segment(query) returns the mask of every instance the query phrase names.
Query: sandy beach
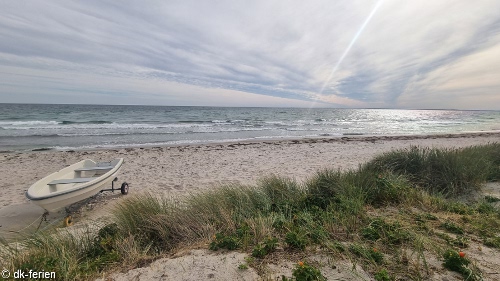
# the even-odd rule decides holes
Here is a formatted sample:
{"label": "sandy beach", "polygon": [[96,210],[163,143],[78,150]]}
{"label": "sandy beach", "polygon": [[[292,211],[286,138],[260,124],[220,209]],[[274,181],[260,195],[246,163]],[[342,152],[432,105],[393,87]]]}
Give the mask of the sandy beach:
{"label": "sandy beach", "polygon": [[120,182],[125,181],[130,184],[131,193],[147,191],[176,195],[193,192],[231,183],[253,184],[262,177],[272,174],[294,178],[300,181],[305,180],[316,171],[324,168],[345,169],[355,168],[375,156],[387,151],[408,147],[412,145],[431,147],[462,147],[493,142],[500,142],[500,133],[477,133],[469,134],[413,136],[352,137],[296,140],[230,143],[183,146],[135,148],[87,151],[50,151],[26,153],[0,153],[0,179],[0,208],[27,202],[24,194],[31,184],[44,177],[69,165],[87,158],[99,161],[104,161],[115,158],[125,158],[125,163],[120,173]]}
{"label": "sandy beach", "polygon": [[[355,168],[378,154],[395,149],[405,148],[413,145],[431,147],[462,147],[493,142],[500,142],[500,133],[486,133],[406,136],[380,136],[372,137],[354,136],[338,138],[330,138],[229,143],[183,146],[133,148],[86,151],[47,151],[24,153],[0,153],[0,179],[0,226],[0,233],[15,231],[33,222],[43,214],[43,209],[30,203],[24,194],[31,184],[47,175],[84,159],[104,161],[116,158],[125,158],[125,163],[119,175],[119,183],[126,181],[130,186],[130,194],[147,191],[175,197],[204,190],[230,183],[253,184],[263,177],[273,174],[293,178],[299,181],[306,180],[319,170],[324,168],[345,169]],[[87,218],[102,218],[112,206],[111,202],[117,202],[122,196],[103,193],[92,204],[99,204],[98,208],[90,211],[84,210]],[[56,217],[64,216],[64,212],[60,212]]]}
{"label": "sandy beach", "polygon": [[418,136],[352,137],[315,139],[232,143],[184,146],[157,147],[86,151],[50,151],[26,153],[4,153],[0,155],[0,208],[28,202],[24,194],[31,184],[45,176],[69,165],[87,158],[102,161],[117,158],[125,158],[125,163],[120,173],[119,182],[125,181],[130,184],[131,193],[150,191],[172,195],[184,194],[231,183],[253,184],[262,177],[272,174],[294,178],[300,181],[305,180],[316,171],[324,168],[345,169],[355,168],[375,156],[387,151],[408,147],[412,145],[431,147],[462,147],[493,142],[500,142],[500,133],[476,133],[469,134]]}
{"label": "sandy beach", "polygon": [[[230,143],[182,146],[134,148],[87,151],[49,151],[25,153],[4,153],[0,155],[0,176],[2,180],[0,186],[0,230],[4,233],[21,226],[41,214],[43,210],[29,203],[24,194],[31,184],[43,177],[64,167],[87,158],[102,161],[120,157],[126,160],[119,176],[119,182],[125,181],[130,184],[130,193],[134,194],[146,191],[172,196],[179,196],[212,188],[230,183],[254,184],[261,178],[271,174],[294,178],[299,181],[307,180],[316,171],[324,168],[351,169],[379,154],[396,149],[406,148],[412,145],[441,148],[461,147],[496,142],[500,142],[500,133],[485,133],[415,136],[386,136],[368,137],[354,136],[339,138],[330,138]],[[85,209],[85,215],[78,218],[76,225],[103,219],[114,202],[121,200],[121,195],[101,195],[97,208]],[[221,260],[221,256],[197,251],[176,260],[167,259],[160,263],[163,268],[171,268],[169,264],[183,261],[188,264],[195,260],[207,260],[208,264]],[[157,272],[153,267],[158,265],[157,261],[151,268],[137,270],[117,278],[127,280],[135,278],[135,271],[150,277],[141,280],[155,280]],[[230,254],[238,258],[229,259],[232,268],[244,258],[239,254]],[[248,276],[235,276],[236,279],[254,280],[255,276],[248,272]],[[196,273],[210,276],[206,266],[202,266]],[[189,280],[190,273],[184,272]],[[357,280],[353,277],[345,280]]]}

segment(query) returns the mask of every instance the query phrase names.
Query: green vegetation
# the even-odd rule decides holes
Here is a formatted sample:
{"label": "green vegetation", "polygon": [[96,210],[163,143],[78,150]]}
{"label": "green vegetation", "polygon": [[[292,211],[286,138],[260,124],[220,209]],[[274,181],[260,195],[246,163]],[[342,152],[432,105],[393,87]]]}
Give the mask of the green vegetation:
{"label": "green vegetation", "polygon": [[370,248],[357,244],[351,244],[349,248],[350,251],[357,256],[366,260],[372,262],[379,264],[382,263],[384,257],[382,253],[380,253],[378,249],[374,248]]}
{"label": "green vegetation", "polygon": [[392,280],[387,270],[383,269],[382,270],[376,273],[375,276],[374,275],[376,281],[390,281]]}
{"label": "green vegetation", "polygon": [[461,254],[455,250],[447,249],[443,255],[444,261],[443,266],[448,269],[459,273],[463,276],[465,280],[482,280],[482,274],[475,268],[472,269],[468,266],[471,264],[470,260],[465,257],[463,253]]}
{"label": "green vegetation", "polygon": [[258,258],[262,258],[276,250],[278,243],[278,239],[276,238],[269,238],[262,242],[255,246],[255,247],[252,252],[252,256]]}
{"label": "green vegetation", "polygon": [[500,249],[500,237],[491,237],[493,238],[488,238],[484,241],[484,245],[495,248]]}
{"label": "green vegetation", "polygon": [[459,234],[464,234],[464,230],[460,227],[454,223],[450,221],[446,221],[440,226],[443,228],[448,231],[452,233]]}
{"label": "green vegetation", "polygon": [[[203,245],[213,251],[242,250],[252,256],[251,262],[240,265],[240,269],[251,267],[261,270],[267,260],[279,258],[290,259],[298,255],[303,257],[318,253],[336,258],[342,257],[360,265],[377,280],[427,280],[432,274],[425,257],[433,256],[442,260],[445,268],[458,272],[470,281],[482,275],[469,259],[454,255],[458,252],[444,247],[466,248],[474,236],[487,247],[500,248],[500,211],[491,198],[472,204],[461,203],[456,197],[476,190],[484,181],[500,179],[500,144],[491,144],[458,150],[413,148],[388,153],[378,157],[355,170],[347,171],[321,170],[303,185],[289,179],[272,176],[264,179],[256,186],[225,186],[218,189],[191,196],[179,203],[149,194],[127,198],[120,202],[113,212],[112,222],[99,230],[75,234],[63,231],[56,231],[39,234],[20,242],[17,247],[6,245],[0,249],[6,259],[8,269],[30,268],[56,271],[59,278],[67,280],[86,280],[118,267],[134,268],[183,248]],[[294,280],[325,280],[320,270],[304,262],[293,270]]]}
{"label": "green vegetation", "polygon": [[399,222],[392,223],[388,223],[381,219],[375,219],[366,227],[361,230],[363,237],[369,240],[375,241],[382,240],[389,245],[398,245],[408,241],[411,237],[411,234],[402,227]]}
{"label": "green vegetation", "polygon": [[246,270],[250,268],[249,267],[248,264],[244,263],[242,265],[241,263],[238,267],[238,269],[242,270]]}
{"label": "green vegetation", "polygon": [[305,263],[303,262],[299,262],[294,269],[292,274],[296,281],[326,281],[327,279],[321,274],[320,270],[313,266]]}
{"label": "green vegetation", "polygon": [[475,146],[462,149],[436,149],[413,147],[407,150],[400,150],[384,154],[376,158],[367,165],[373,169],[381,171],[391,171],[397,174],[404,175],[412,182],[432,193],[440,193],[448,196],[459,195],[474,189],[478,188],[480,184],[486,181],[495,181],[500,179],[500,143],[488,144],[490,145]]}
{"label": "green vegetation", "polygon": [[54,271],[59,280],[65,280],[86,279],[90,278],[96,274],[112,267],[125,259],[136,259],[143,256],[138,247],[134,247],[134,240],[130,239],[126,240],[120,240],[119,231],[116,224],[109,224],[100,229],[96,235],[88,233],[71,234],[70,232],[48,233],[40,233],[24,241],[21,248],[16,248],[4,246],[3,253],[10,255],[10,265],[12,269],[40,271]]}
{"label": "green vegetation", "polygon": [[486,202],[491,203],[500,202],[500,198],[495,197],[493,196],[487,195],[486,197],[485,195],[485,200]]}

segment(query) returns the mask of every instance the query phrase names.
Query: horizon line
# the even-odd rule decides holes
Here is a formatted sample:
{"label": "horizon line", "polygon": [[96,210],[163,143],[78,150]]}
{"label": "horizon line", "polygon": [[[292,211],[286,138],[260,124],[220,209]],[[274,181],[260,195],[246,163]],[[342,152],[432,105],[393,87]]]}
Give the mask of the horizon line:
{"label": "horizon line", "polygon": [[387,107],[324,107],[315,107],[311,108],[307,107],[298,107],[288,106],[284,107],[274,106],[225,106],[203,105],[161,105],[139,104],[96,104],[74,103],[18,103],[20,102],[12,103],[8,103],[0,102],[0,105],[10,105],[14,104],[19,105],[73,105],[96,106],[138,106],[161,107],[194,107],[223,108],[269,108],[310,109],[364,109],[372,109],[395,110],[427,110],[431,111],[434,110],[463,111],[500,111],[500,109],[469,109],[447,108],[409,108]]}

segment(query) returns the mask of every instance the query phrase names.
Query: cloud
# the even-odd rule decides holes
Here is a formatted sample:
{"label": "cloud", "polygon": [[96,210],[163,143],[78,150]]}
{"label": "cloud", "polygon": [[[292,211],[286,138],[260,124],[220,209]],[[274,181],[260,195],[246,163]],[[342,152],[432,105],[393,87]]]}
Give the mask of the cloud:
{"label": "cloud", "polygon": [[[279,104],[279,100],[300,106],[410,107],[434,107],[438,104],[448,107],[468,107],[458,98],[445,104],[438,102],[451,92],[442,85],[436,73],[480,54],[484,58],[474,66],[475,77],[488,77],[500,74],[498,68],[491,68],[481,63],[492,60],[495,53],[486,51],[500,43],[500,2],[486,0],[477,2],[449,0],[435,2],[367,1],[296,1],[283,2],[273,1],[253,1],[249,3],[229,1],[61,1],[5,1],[0,19],[0,99],[27,103],[35,98],[47,102],[81,102],[90,91],[95,98],[115,93],[116,99],[129,103],[144,103],[155,94],[163,104],[193,103],[217,105],[239,105],[244,100],[263,106]],[[461,98],[476,92],[476,108],[490,108],[491,96],[479,90],[485,85],[475,83],[473,87],[458,83],[465,76],[455,73],[446,81],[459,86],[453,92]],[[381,4],[361,33],[360,28],[377,4]],[[498,85],[489,85],[488,94],[500,89]],[[339,65],[339,60],[351,44],[351,48]],[[332,70],[338,63],[338,68],[329,79]]]}
{"label": "cloud", "polygon": [[[106,69],[97,68],[84,72],[78,68],[74,69],[71,65],[58,64],[55,70],[44,70],[33,69],[29,70],[21,67],[10,67],[6,69],[0,66],[0,75],[4,78],[5,82],[0,81],[0,86],[6,93],[10,93],[3,98],[2,102],[16,102],[20,99],[34,103],[47,103],[48,100],[54,103],[111,104],[173,105],[180,106],[251,106],[256,107],[264,105],[275,107],[309,107],[325,103],[321,101],[307,101],[242,92],[237,90],[217,88],[209,88],[160,79],[155,80],[150,77],[136,77],[131,79],[131,73],[115,73],[109,74]],[[6,81],[25,81],[25,83],[8,82]]]}
{"label": "cloud", "polygon": [[431,108],[449,108],[450,104],[459,108],[482,109],[498,109],[498,104],[500,104],[500,80],[498,79],[500,71],[500,43],[483,50],[467,55],[454,62],[439,67],[428,73],[423,77],[416,77],[399,98],[399,103],[405,106],[419,107],[424,105],[425,101],[432,100],[433,102]]}

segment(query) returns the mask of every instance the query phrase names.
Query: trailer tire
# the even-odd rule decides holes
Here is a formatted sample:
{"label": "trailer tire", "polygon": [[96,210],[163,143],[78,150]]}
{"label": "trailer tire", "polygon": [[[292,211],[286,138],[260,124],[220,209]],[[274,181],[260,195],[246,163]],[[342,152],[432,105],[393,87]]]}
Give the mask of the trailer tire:
{"label": "trailer tire", "polygon": [[65,217],[64,222],[64,226],[67,227],[74,225],[72,224],[74,223],[71,215],[69,215]]}
{"label": "trailer tire", "polygon": [[129,183],[123,182],[120,189],[122,194],[124,195],[128,194],[129,187],[128,184]]}

